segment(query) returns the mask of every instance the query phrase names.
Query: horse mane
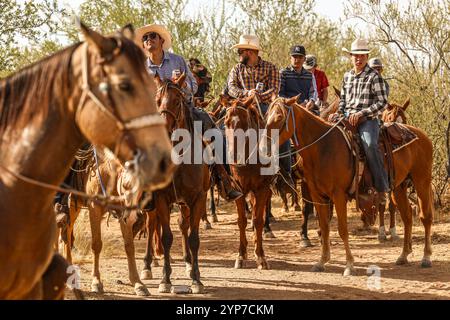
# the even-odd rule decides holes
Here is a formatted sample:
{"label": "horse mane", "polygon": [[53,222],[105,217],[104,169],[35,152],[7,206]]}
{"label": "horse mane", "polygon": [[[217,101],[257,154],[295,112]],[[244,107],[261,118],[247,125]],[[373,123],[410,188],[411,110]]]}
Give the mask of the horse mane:
{"label": "horse mane", "polygon": [[[2,133],[10,126],[15,125],[22,118],[23,123],[27,123],[39,114],[45,119],[50,112],[50,109],[62,108],[67,102],[67,98],[74,83],[71,83],[71,64],[74,51],[83,43],[79,42],[57,52],[24,68],[13,74],[5,78],[0,80],[0,133]],[[127,56],[133,68],[143,77],[146,71],[145,64],[145,57],[141,49],[130,40],[122,38],[122,47],[123,53]]]}

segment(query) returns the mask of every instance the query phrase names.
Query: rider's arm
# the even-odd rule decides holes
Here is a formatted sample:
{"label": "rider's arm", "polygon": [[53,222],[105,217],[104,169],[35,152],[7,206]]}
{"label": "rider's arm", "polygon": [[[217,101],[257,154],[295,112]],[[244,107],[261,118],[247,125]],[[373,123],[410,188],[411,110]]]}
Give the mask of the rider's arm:
{"label": "rider's arm", "polygon": [[239,65],[236,65],[230,72],[228,79],[228,92],[230,96],[234,98],[238,98],[242,97],[246,95],[246,90],[242,89],[241,87],[239,79],[238,80],[239,74]]}
{"label": "rider's arm", "polygon": [[273,92],[277,95],[279,94],[280,88],[280,75],[278,70],[276,66],[271,64],[269,67],[268,72],[268,76],[267,87],[265,91],[259,95],[260,98],[262,102],[267,103],[271,99]]}
{"label": "rider's arm", "polygon": [[346,90],[345,85],[346,81],[346,77],[344,74],[344,78],[342,82],[341,88],[340,103],[339,101],[338,113],[342,114],[343,115],[345,111],[346,101]]}
{"label": "rider's arm", "polygon": [[374,98],[373,104],[366,108],[361,111],[365,116],[370,117],[375,116],[387,106],[387,96],[385,82],[379,75],[375,75],[372,80],[371,87],[371,93],[373,94]]}

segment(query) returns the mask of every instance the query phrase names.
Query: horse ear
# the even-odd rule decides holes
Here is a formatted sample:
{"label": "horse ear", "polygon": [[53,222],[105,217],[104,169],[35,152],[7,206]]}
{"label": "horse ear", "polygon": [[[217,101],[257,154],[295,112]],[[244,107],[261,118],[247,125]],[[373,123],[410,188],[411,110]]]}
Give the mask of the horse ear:
{"label": "horse ear", "polygon": [[183,72],[180,77],[176,80],[175,81],[175,82],[178,86],[183,87],[184,83],[186,79],[186,75],[185,72]]}
{"label": "horse ear", "polygon": [[157,87],[161,87],[163,84],[163,82],[157,73],[154,77],[154,80],[157,86]]}
{"label": "horse ear", "polygon": [[337,89],[334,85],[333,87],[334,91],[337,96],[340,97],[341,93],[339,89]]}
{"label": "horse ear", "polygon": [[126,38],[132,41],[134,41],[135,37],[134,26],[133,28],[132,24],[127,24],[127,25],[123,27],[120,31],[121,34]]}
{"label": "horse ear", "polygon": [[230,100],[230,96],[225,94],[220,94],[219,97],[219,101],[222,106],[227,106]]}
{"label": "horse ear", "polygon": [[297,102],[299,98],[301,95],[301,93],[298,95],[285,100],[285,104],[290,106],[291,105]]}
{"label": "horse ear", "polygon": [[408,98],[404,103],[402,107],[401,108],[405,111],[409,105],[410,103],[410,98]]}
{"label": "horse ear", "polygon": [[78,20],[80,29],[83,34],[85,39],[89,44],[93,46],[100,52],[102,56],[109,54],[113,52],[113,50],[117,48],[117,43],[115,39],[102,36],[101,34],[93,30],[88,27],[82,22]]}
{"label": "horse ear", "polygon": [[394,107],[390,104],[388,102],[386,109],[386,110],[391,111]]}
{"label": "horse ear", "polygon": [[253,103],[255,96],[253,95],[251,95],[242,102],[242,105],[247,108],[248,107]]}

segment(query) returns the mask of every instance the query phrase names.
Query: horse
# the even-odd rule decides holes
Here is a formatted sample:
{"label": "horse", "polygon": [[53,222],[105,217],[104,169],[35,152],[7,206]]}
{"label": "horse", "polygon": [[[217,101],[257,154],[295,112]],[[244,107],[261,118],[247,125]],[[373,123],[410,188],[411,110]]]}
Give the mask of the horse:
{"label": "horse", "polygon": [[[344,243],[346,254],[346,265],[343,276],[354,274],[353,264],[354,260],[349,246],[347,224],[347,202],[349,198],[348,192],[353,180],[355,164],[355,159],[342,133],[338,128],[315,116],[296,103],[294,98],[289,99],[277,98],[269,108],[266,129],[280,129],[279,144],[283,143],[292,137],[297,141],[296,145],[303,160],[304,172],[314,205],[318,213],[322,242],[322,255],[319,261],[314,266],[312,270],[316,272],[324,271],[324,266],[330,259],[329,219],[332,213],[330,209],[330,202],[334,203],[337,215],[339,234]],[[396,263],[400,265],[408,263],[408,256],[412,251],[412,215],[406,193],[407,189],[403,183],[407,178],[411,177],[417,192],[420,208],[420,217],[425,230],[425,238],[424,255],[421,263],[421,267],[431,267],[431,226],[433,219],[433,198],[431,186],[432,174],[432,159],[433,149],[432,142],[421,129],[405,125],[408,129],[417,135],[418,139],[395,152],[393,156],[393,161],[395,173],[393,196],[394,203],[399,209],[405,228],[403,249]],[[290,107],[292,116],[288,116],[287,107]]]}
{"label": "horse", "polygon": [[258,269],[269,269],[269,265],[265,256],[262,244],[262,233],[266,218],[267,205],[270,200],[272,193],[270,186],[274,178],[274,175],[261,175],[260,171],[263,165],[259,164],[246,163],[256,149],[249,145],[247,137],[241,151],[235,148],[234,137],[234,133],[239,129],[245,132],[249,129],[263,129],[264,125],[264,121],[255,103],[255,98],[252,96],[244,100],[241,99],[229,100],[225,98],[222,102],[226,108],[225,122],[228,154],[232,153],[238,156],[242,161],[245,156],[246,158],[245,162],[230,163],[231,172],[234,179],[239,186],[244,196],[235,201],[237,207],[238,217],[238,224],[240,232],[240,242],[238,256],[235,262],[235,268],[239,269],[243,267],[244,262],[247,258],[247,249],[246,228],[247,224],[246,209],[246,202],[245,198],[249,193],[250,199],[254,231],[255,253],[256,261]]}
{"label": "horse", "polygon": [[[186,267],[186,273],[192,279],[191,292],[196,294],[204,292],[204,286],[201,282],[198,259],[198,252],[200,244],[199,233],[199,222],[206,214],[206,202],[210,179],[208,166],[203,162],[199,164],[193,163],[195,152],[191,152],[190,163],[182,163],[178,166],[171,183],[165,188],[154,192],[155,210],[149,214],[156,214],[162,227],[162,233],[161,238],[163,246],[164,256],[163,277],[158,289],[160,293],[171,293],[172,285],[170,278],[172,270],[170,264],[170,251],[173,241],[173,237],[170,225],[170,214],[172,205],[177,204],[181,210],[178,221],[182,236],[183,257]],[[167,122],[167,130],[170,135],[177,129],[187,129],[191,138],[189,145],[190,151],[194,150],[194,136],[199,133],[194,133],[193,119],[182,90],[186,74],[182,74],[179,79],[173,82],[169,80],[162,81],[159,77],[155,77],[158,89],[156,100],[160,112]],[[151,274],[151,264],[152,260],[151,245],[149,241],[144,258],[144,268],[141,273],[143,279],[147,278],[147,274]],[[149,227],[148,234],[148,242],[152,237],[152,231]]]}
{"label": "horse", "polygon": [[[0,198],[0,299],[40,299],[46,296],[43,288],[49,288],[46,279],[65,279],[67,275],[59,278],[45,272],[62,270],[53,264],[66,261],[53,253],[56,234],[56,218],[52,207],[54,192],[67,174],[77,149],[86,139],[96,145],[111,149],[119,160],[126,165],[133,178],[143,187],[158,187],[166,184],[170,179],[173,166],[170,156],[170,142],[164,131],[164,121],[156,111],[154,100],[155,88],[152,79],[145,70],[143,51],[133,43],[134,32],[131,26],[126,26],[115,36],[105,37],[80,23],[80,27],[86,41],[76,44],[31,65],[0,81]],[[65,288],[65,282],[52,287],[59,292]],[[61,298],[63,294],[54,293],[53,297]]]}

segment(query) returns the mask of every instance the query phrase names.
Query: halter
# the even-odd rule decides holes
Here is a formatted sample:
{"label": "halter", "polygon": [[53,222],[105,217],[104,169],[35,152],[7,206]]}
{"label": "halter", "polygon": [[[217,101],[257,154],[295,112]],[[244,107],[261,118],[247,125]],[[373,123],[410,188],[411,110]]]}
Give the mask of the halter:
{"label": "halter", "polygon": [[[109,83],[104,81],[100,83],[100,90],[108,92],[106,98],[109,103],[108,107],[93,93],[89,85],[88,76],[89,78],[88,68],[89,64],[88,55],[88,46],[86,42],[82,56],[82,82],[81,86],[82,90],[82,95],[78,104],[75,117],[76,121],[79,117],[85,105],[88,96],[100,110],[114,121],[115,124],[122,133],[116,145],[116,152],[113,153],[117,156],[120,144],[124,139],[132,150],[136,149],[134,139],[130,139],[129,131],[159,125],[165,125],[165,120],[161,118],[158,113],[152,114],[148,114],[124,121],[117,112],[115,105],[108,91]],[[119,38],[115,38],[117,42],[117,47],[113,50],[112,55],[98,59],[98,64],[102,65],[102,78],[105,78],[105,72],[103,66],[104,62],[110,62],[122,52],[122,43]]]}

